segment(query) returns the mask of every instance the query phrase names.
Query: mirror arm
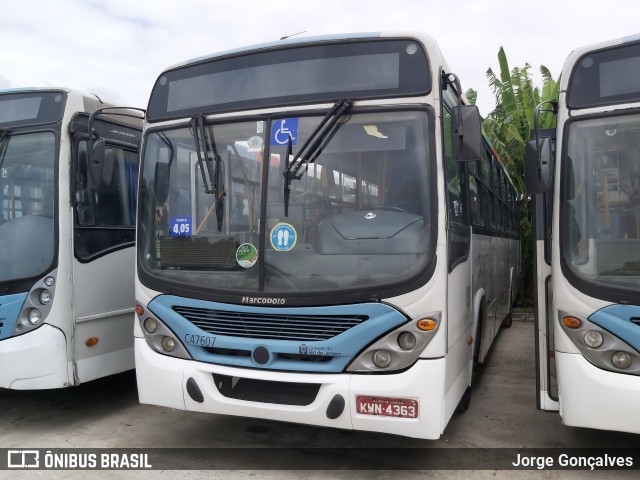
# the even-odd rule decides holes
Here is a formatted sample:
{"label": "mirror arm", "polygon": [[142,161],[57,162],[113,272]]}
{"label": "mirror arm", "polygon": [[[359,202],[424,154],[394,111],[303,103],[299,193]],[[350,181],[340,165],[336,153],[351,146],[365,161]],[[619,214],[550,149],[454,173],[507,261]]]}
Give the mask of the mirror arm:
{"label": "mirror arm", "polygon": [[[88,124],[87,123],[89,137],[87,149],[87,159],[89,164],[91,164],[94,144],[94,136],[96,141],[99,137],[93,126],[96,117],[107,114],[111,115],[122,116],[133,118],[144,119],[144,115],[146,114],[146,110],[144,109],[132,107],[119,107],[113,106],[111,107],[104,107],[96,109],[89,115]],[[137,116],[131,113],[115,111],[112,110],[123,110],[136,111],[142,113],[142,116]]]}
{"label": "mirror arm", "polygon": [[[557,116],[558,110],[558,105],[557,101],[553,100],[550,100],[539,103],[536,107],[534,113],[534,136],[536,143],[536,150],[538,153],[538,162],[540,162],[540,152],[539,117],[541,112],[550,112]],[[546,104],[551,104],[551,109],[545,109],[541,108]],[[540,165],[538,165],[538,170],[540,170]]]}

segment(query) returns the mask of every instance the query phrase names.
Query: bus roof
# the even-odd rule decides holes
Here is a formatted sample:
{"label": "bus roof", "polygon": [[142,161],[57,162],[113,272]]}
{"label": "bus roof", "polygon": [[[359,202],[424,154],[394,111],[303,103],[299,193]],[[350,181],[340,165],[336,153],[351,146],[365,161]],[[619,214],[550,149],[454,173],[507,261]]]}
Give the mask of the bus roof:
{"label": "bus roof", "polygon": [[298,36],[285,38],[278,40],[257,44],[250,45],[193,58],[167,67],[164,71],[168,71],[188,65],[239,54],[264,50],[276,49],[284,47],[317,43],[324,43],[336,41],[343,41],[382,38],[391,38],[395,37],[416,38],[431,47],[438,45],[432,37],[422,32],[408,32],[358,32],[327,35],[311,36]]}

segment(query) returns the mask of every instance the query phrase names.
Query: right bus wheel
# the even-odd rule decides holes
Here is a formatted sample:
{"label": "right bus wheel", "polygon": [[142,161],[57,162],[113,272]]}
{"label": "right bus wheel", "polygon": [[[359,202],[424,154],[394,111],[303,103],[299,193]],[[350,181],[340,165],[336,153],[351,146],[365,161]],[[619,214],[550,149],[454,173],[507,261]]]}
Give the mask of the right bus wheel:
{"label": "right bus wheel", "polygon": [[467,411],[470,405],[471,401],[471,386],[468,386],[462,396],[456,408],[456,412],[462,413]]}

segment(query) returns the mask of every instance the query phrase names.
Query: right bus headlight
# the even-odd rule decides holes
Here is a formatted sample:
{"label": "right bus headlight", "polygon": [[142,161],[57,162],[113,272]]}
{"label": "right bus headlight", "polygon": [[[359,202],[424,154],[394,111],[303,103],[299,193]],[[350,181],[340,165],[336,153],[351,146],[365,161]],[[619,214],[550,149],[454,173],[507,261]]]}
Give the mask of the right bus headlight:
{"label": "right bus headlight", "polygon": [[363,350],[346,369],[350,372],[377,372],[401,370],[413,364],[431,341],[437,332],[441,321],[441,313],[437,312],[423,317],[417,320],[413,320],[388,333]]}
{"label": "right bus headlight", "polygon": [[156,317],[149,309],[145,308],[138,304],[135,308],[135,312],[148,345],[155,351],[161,354],[186,359],[192,358],[172,330]]}
{"label": "right bus headlight", "polygon": [[21,311],[19,315],[13,332],[13,336],[21,335],[41,327],[44,323],[51,311],[53,302],[56,285],[57,270],[55,270],[34,284],[27,296]]}
{"label": "right bus headlight", "polygon": [[612,333],[584,318],[570,315],[565,312],[559,312],[559,319],[561,327],[587,360],[597,367],[610,371],[627,374],[640,375],[640,355],[634,348]]}

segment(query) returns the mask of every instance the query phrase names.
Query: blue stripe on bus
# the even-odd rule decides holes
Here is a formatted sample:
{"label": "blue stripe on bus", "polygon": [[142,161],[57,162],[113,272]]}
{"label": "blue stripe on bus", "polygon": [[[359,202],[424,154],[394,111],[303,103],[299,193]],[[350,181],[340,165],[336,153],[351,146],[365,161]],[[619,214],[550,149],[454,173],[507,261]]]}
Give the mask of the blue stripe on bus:
{"label": "blue stripe on bus", "polygon": [[27,297],[27,293],[21,293],[19,294],[15,294],[4,296],[0,296],[0,340],[6,339],[12,335],[16,325],[18,317]]}
{"label": "blue stripe on bus", "polygon": [[640,306],[615,304],[605,307],[591,315],[588,320],[605,329],[618,337],[640,352],[640,324],[632,322],[632,319],[640,323]]}
{"label": "blue stripe on bus", "polygon": [[[395,309],[385,304],[377,303],[315,307],[271,308],[226,304],[197,300],[168,295],[162,295],[153,300],[147,307],[174,332],[195,360],[203,362],[250,368],[321,373],[334,373],[343,371],[362,349],[384,334],[408,321],[407,317]],[[255,315],[304,315],[308,316],[347,315],[365,315],[370,317],[361,323],[328,340],[312,341],[259,339],[228,336],[207,333],[173,310],[173,307],[187,307],[249,313]],[[210,338],[215,337],[213,348],[223,351],[238,351],[251,352],[260,345],[268,350],[270,359],[265,365],[254,362],[250,354],[242,356],[227,354],[213,353],[204,347],[190,345],[184,341],[192,335],[198,335]],[[303,356],[308,353],[310,357],[314,358],[313,351],[319,357],[325,355],[325,361],[312,361],[300,359],[292,359],[290,355]]]}

